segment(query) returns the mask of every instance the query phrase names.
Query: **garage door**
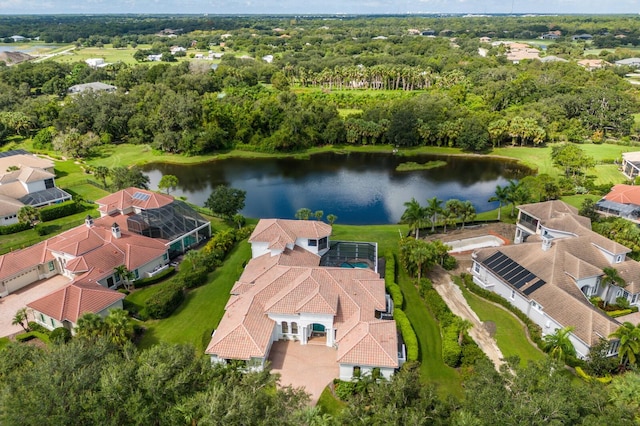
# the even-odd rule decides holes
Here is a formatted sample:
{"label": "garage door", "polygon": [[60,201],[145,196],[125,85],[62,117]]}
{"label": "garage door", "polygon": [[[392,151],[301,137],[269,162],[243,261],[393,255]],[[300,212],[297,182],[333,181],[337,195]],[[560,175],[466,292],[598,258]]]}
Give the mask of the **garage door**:
{"label": "garage door", "polygon": [[38,280],[39,276],[37,268],[35,268],[16,277],[6,282],[6,287],[9,294],[10,294]]}

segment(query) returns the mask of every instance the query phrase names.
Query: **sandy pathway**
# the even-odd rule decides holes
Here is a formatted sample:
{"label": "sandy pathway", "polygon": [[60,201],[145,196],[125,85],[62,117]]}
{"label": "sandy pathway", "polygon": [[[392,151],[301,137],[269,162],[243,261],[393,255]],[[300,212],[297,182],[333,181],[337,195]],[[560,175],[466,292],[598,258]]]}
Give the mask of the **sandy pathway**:
{"label": "sandy pathway", "polygon": [[463,318],[471,322],[474,326],[469,330],[469,334],[478,345],[494,364],[497,370],[504,363],[503,359],[504,357],[493,338],[489,334],[476,314],[468,304],[459,287],[453,283],[448,273],[440,268],[436,268],[430,275],[435,288],[454,314]]}

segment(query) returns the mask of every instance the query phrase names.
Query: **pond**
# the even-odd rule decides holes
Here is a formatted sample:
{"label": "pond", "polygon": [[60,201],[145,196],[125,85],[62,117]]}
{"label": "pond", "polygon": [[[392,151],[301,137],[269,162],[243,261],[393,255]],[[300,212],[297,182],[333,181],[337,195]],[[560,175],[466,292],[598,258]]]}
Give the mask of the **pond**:
{"label": "pond", "polygon": [[[404,210],[404,203],[414,197],[424,206],[428,198],[437,197],[443,200],[454,198],[471,201],[479,212],[495,209],[498,203],[489,203],[488,199],[493,196],[496,185],[506,185],[508,179],[518,179],[532,173],[529,169],[512,161],[482,157],[440,156],[399,156],[388,154],[358,153],[322,153],[303,159],[286,158],[282,159],[229,159],[194,165],[148,164],[143,169],[150,179],[152,189],[156,189],[162,174],[172,174],[179,178],[179,187],[172,195],[185,197],[194,204],[203,205],[215,186],[224,184],[247,191],[246,206],[241,213],[247,217],[264,218],[293,218],[298,209],[306,207],[313,211],[320,210],[338,217],[337,224],[386,224],[398,222]],[[401,172],[395,170],[399,163],[412,162],[422,163],[445,159],[446,165],[432,169]]]}

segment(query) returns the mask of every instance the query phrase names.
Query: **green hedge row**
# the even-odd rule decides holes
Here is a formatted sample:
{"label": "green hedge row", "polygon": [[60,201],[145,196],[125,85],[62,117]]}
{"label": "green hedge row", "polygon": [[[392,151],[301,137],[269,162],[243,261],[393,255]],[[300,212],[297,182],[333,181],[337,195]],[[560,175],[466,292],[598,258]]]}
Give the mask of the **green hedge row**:
{"label": "green hedge row", "polygon": [[166,318],[172,314],[182,302],[184,298],[183,282],[177,280],[173,280],[166,285],[145,302],[144,313],[141,313],[141,316],[148,316],[149,318],[158,319]]}
{"label": "green hedge row", "polygon": [[459,285],[463,285],[472,292],[488,300],[501,305],[517,316],[521,321],[525,323],[528,329],[530,337],[542,351],[543,349],[543,343],[542,339],[541,328],[530,319],[521,311],[501,296],[496,293],[484,289],[473,282],[473,277],[469,274],[464,273],[460,275],[462,279],[458,277],[454,277],[454,282]]}
{"label": "green hedge row", "polygon": [[33,339],[36,338],[40,339],[43,343],[49,344],[50,340],[48,335],[49,334],[38,331],[31,331],[16,335],[15,339],[19,342],[25,342]]}
{"label": "green hedge row", "polygon": [[21,223],[11,224],[13,225],[0,226],[0,235],[6,235],[15,233],[27,230],[31,228],[31,225],[28,223],[23,223],[19,222]]}
{"label": "green hedge row", "polygon": [[134,288],[137,289],[145,287],[159,282],[169,277],[175,273],[175,268],[171,266],[170,267],[158,274],[152,277],[143,278],[135,281],[133,283]]}
{"label": "green hedge row", "polygon": [[625,309],[613,311],[607,311],[606,314],[611,317],[615,318],[621,316],[627,315],[634,312],[633,311],[633,310],[629,308],[630,309]]}
{"label": "green hedge row", "polygon": [[454,368],[459,366],[461,362],[462,352],[462,347],[458,343],[458,328],[453,324],[443,329],[442,338],[442,353],[443,361],[449,366]]}
{"label": "green hedge row", "polygon": [[392,252],[389,251],[385,253],[386,266],[385,267],[385,287],[387,291],[390,295],[393,301],[395,307],[402,309],[404,303],[404,299],[403,294],[399,286],[395,281],[396,274],[395,261],[395,257]]}
{"label": "green hedge row", "polygon": [[81,210],[82,206],[74,200],[68,201],[43,207],[38,210],[39,214],[39,217],[42,222],[45,222],[68,216],[77,213]]}
{"label": "green hedge row", "polygon": [[396,307],[394,311],[394,318],[398,327],[400,328],[407,351],[407,361],[418,361],[419,350],[417,337],[413,328],[405,313],[400,309]]}

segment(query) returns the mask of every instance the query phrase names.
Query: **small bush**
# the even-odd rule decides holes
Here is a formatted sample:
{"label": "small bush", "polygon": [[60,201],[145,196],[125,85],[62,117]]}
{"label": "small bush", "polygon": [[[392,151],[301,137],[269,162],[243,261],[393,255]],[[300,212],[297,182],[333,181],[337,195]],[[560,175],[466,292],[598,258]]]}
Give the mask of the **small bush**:
{"label": "small bush", "polygon": [[167,318],[181,304],[184,299],[183,284],[180,280],[176,280],[170,283],[169,283],[145,302],[144,310],[145,310],[148,317],[155,319]]}
{"label": "small bush", "polygon": [[53,330],[50,334],[49,338],[52,343],[57,344],[63,344],[68,342],[71,338],[71,332],[66,328],[62,327],[58,327]]}
{"label": "small bush", "polygon": [[43,207],[39,209],[39,216],[41,221],[45,222],[64,217],[77,213],[81,210],[81,205],[73,200],[68,201]]}
{"label": "small bush", "polygon": [[335,382],[335,388],[336,396],[341,400],[346,401],[356,393],[356,383],[351,381],[340,381]]}
{"label": "small bush", "polygon": [[50,340],[48,333],[44,333],[39,331],[30,331],[25,333],[19,334],[15,337],[18,342],[26,342],[36,338],[47,344],[51,341]]}
{"label": "small bush", "polygon": [[407,361],[418,361],[419,349],[417,337],[413,328],[405,313],[400,309],[394,309],[394,316],[397,326],[400,328],[407,351]]}
{"label": "small bush", "polygon": [[487,356],[473,340],[468,337],[462,347],[462,351],[461,366],[472,366],[482,359],[487,359]]}
{"label": "small bush", "polygon": [[41,223],[37,224],[36,224],[34,228],[36,232],[39,236],[44,236],[52,233],[59,229],[59,226],[55,225],[48,225]]}
{"label": "small bush", "polygon": [[31,228],[31,224],[23,222],[18,222],[20,223],[12,224],[13,225],[0,226],[0,235],[7,235],[16,233],[21,232],[27,230]]}
{"label": "small bush", "polygon": [[207,268],[201,267],[194,269],[190,268],[186,270],[181,270],[177,278],[182,284],[185,289],[195,288],[207,282],[208,273]]}
{"label": "small bush", "polygon": [[43,333],[50,333],[50,331],[46,328],[38,323],[34,321],[30,321],[29,323],[28,321],[28,327],[30,331],[37,331]]}
{"label": "small bush", "polygon": [[122,288],[118,289],[117,291],[123,294],[128,295],[130,294],[130,291],[126,289]]}
{"label": "small bush", "polygon": [[606,311],[607,315],[613,318],[619,317],[622,316],[627,315],[633,312],[632,309],[621,309],[623,310],[610,311]]}
{"label": "small bush", "polygon": [[175,267],[170,267],[155,276],[136,280],[133,282],[134,288],[139,289],[159,282],[169,277],[175,273]]}
{"label": "small bush", "polygon": [[445,270],[449,271],[454,269],[457,267],[458,263],[455,257],[448,255],[444,258],[443,265],[442,265]]}
{"label": "small bush", "polygon": [[623,309],[629,309],[630,307],[630,303],[626,297],[617,297],[616,300],[616,305]]}

